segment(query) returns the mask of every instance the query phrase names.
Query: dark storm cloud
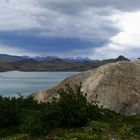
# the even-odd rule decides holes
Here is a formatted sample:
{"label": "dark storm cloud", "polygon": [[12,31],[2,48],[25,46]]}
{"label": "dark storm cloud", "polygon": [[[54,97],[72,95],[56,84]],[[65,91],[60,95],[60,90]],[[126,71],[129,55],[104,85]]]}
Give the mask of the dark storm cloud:
{"label": "dark storm cloud", "polygon": [[[23,49],[30,51],[28,52],[32,52],[45,55],[55,55],[62,56],[60,55],[62,52],[63,56],[65,53],[72,53],[76,50],[84,50],[82,51],[89,50],[89,53],[91,48],[102,46],[105,42],[104,42],[101,40],[93,40],[92,43],[87,41],[83,41],[83,40],[76,38],[78,39],[70,38],[56,38],[52,37],[44,38],[36,36],[31,35],[30,32],[23,32],[25,33],[21,35],[20,32],[0,32],[0,42],[3,44],[13,47],[18,46],[19,49],[25,48]],[[93,45],[94,43],[94,47]]]}
{"label": "dark storm cloud", "polygon": [[[39,5],[41,5],[55,11],[64,13],[65,14],[73,14],[80,13],[80,12],[91,8],[95,9],[93,8],[99,9],[100,7],[100,10],[105,9],[107,7],[108,7],[108,11],[105,12],[109,14],[110,14],[111,11],[112,13],[112,9],[118,9],[116,10],[126,11],[139,10],[140,8],[140,1],[138,0],[81,0],[69,0],[71,1],[65,0],[50,0],[44,1],[46,0],[37,1],[41,4]],[[98,12],[101,13],[103,12]]]}

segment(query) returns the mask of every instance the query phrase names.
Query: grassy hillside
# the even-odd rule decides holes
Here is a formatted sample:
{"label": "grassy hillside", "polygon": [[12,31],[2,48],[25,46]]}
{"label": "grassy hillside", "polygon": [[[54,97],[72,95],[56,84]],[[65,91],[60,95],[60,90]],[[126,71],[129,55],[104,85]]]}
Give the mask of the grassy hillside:
{"label": "grassy hillside", "polygon": [[[112,123],[112,121],[108,122],[104,121],[91,121],[89,122],[83,127],[72,129],[57,128],[52,131],[46,136],[40,139],[47,140],[109,140],[114,138],[114,140],[139,140],[140,138],[140,126],[138,126],[140,122],[140,117],[136,117],[136,116],[134,117],[130,117],[126,118],[119,122],[118,123],[118,118],[115,123],[115,119]],[[4,140],[33,140],[38,139],[27,134],[16,134],[4,138]],[[115,117],[115,114],[114,115]]]}
{"label": "grassy hillside", "polygon": [[76,86],[75,90],[71,89],[67,84],[65,89],[58,90],[60,98],[58,99],[54,98],[51,102],[43,103],[38,104],[32,97],[6,98],[0,97],[0,139],[7,140],[39,140],[37,139],[44,140],[108,140],[112,139],[117,140],[140,140],[140,116],[132,116],[126,117],[119,114],[106,109],[98,108],[97,106],[87,102],[86,98],[86,94],[80,92],[81,86]]}

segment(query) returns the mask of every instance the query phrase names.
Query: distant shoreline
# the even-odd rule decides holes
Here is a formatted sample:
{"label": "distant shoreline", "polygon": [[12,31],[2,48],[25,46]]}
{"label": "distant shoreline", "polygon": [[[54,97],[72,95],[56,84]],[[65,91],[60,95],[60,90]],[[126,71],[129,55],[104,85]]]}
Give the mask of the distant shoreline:
{"label": "distant shoreline", "polygon": [[28,71],[20,70],[10,70],[6,71],[0,71],[0,73],[13,72],[45,72],[43,73],[48,72],[83,72],[84,70],[83,71],[69,70],[61,70],[57,71],[56,69],[56,71],[54,70],[50,71],[52,70],[47,71],[47,70],[42,71],[40,70],[35,71],[37,70]]}

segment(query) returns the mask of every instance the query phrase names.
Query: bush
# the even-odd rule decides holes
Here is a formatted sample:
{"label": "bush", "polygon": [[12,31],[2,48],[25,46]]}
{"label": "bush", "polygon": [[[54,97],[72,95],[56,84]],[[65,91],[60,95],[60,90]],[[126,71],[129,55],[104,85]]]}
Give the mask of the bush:
{"label": "bush", "polygon": [[25,117],[26,116],[30,113],[30,114],[30,117],[32,117],[36,115],[32,114],[30,112],[32,112],[41,108],[41,104],[40,106],[31,96],[27,97],[20,96],[19,98],[11,97],[13,98],[7,97],[0,97],[0,136],[2,136],[10,134],[13,132],[14,133],[19,133],[20,131],[20,126],[23,125],[24,125],[24,121]]}
{"label": "bush", "polygon": [[76,85],[74,89],[72,88],[67,84],[64,89],[62,89],[58,90],[59,96],[59,98],[53,98],[51,102],[43,103],[38,104],[31,96],[24,98],[26,97],[12,98],[6,98],[0,97],[0,135],[4,135],[3,134],[3,129],[7,130],[4,134],[5,135],[7,131],[7,136],[9,132],[10,129],[13,133],[17,132],[18,133],[26,133],[31,134],[36,136],[40,136],[48,134],[51,130],[58,128],[74,128],[83,126],[91,119],[96,119],[100,117],[100,112],[98,108],[90,103],[87,102],[86,96],[87,95],[82,92],[81,91],[81,85]]}
{"label": "bush", "polygon": [[99,111],[96,106],[94,106],[90,103],[87,102],[86,96],[87,95],[82,92],[81,91],[81,85],[76,85],[74,89],[73,89],[67,84],[65,87],[65,89],[62,89],[58,90],[59,95],[59,99],[55,98],[50,102],[46,103],[46,107],[42,110],[41,109],[40,116],[42,118],[38,119],[41,121],[37,123],[40,123],[41,125],[42,135],[46,135],[47,134],[53,129],[61,127],[66,128],[73,128],[80,127],[84,125],[92,118],[94,113],[94,118],[100,117],[98,116],[100,115]]}

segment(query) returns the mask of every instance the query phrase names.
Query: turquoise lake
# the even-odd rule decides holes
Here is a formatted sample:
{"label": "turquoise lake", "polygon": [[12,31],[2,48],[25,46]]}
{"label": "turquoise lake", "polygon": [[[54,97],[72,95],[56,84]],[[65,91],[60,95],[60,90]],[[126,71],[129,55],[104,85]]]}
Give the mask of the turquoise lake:
{"label": "turquoise lake", "polygon": [[11,71],[9,72],[4,72],[0,73],[0,95],[5,96],[17,96],[19,93],[24,95],[28,95],[43,89],[46,89],[54,86],[60,83],[61,81],[70,76],[77,74],[79,72],[23,72],[15,71]]}

